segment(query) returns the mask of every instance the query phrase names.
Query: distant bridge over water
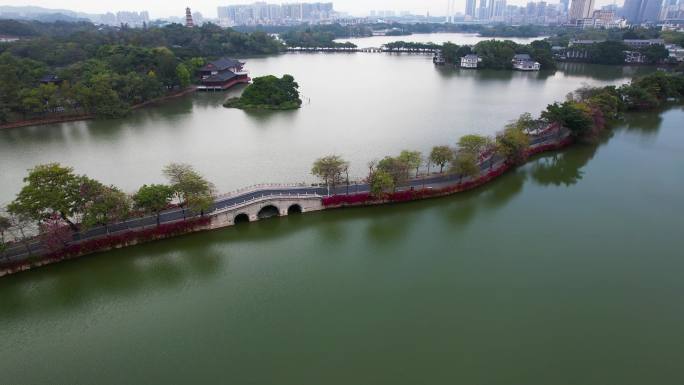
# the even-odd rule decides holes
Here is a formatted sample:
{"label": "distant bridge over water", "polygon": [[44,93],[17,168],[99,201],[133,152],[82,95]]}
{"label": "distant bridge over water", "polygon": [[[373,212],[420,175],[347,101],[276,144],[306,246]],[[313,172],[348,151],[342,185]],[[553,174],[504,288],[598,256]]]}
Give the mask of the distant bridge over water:
{"label": "distant bridge over water", "polygon": [[287,52],[309,52],[313,53],[320,52],[328,52],[333,53],[338,52],[357,53],[355,52],[370,53],[399,53],[422,54],[434,54],[440,50],[437,48],[389,48],[380,46],[382,47],[349,48],[347,47],[288,47]]}

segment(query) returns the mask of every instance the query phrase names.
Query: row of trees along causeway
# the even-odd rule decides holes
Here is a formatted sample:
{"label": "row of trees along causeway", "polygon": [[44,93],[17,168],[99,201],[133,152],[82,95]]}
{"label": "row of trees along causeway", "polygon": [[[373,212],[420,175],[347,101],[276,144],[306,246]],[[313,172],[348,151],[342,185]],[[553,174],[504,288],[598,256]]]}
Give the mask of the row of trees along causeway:
{"label": "row of trees along causeway", "polygon": [[0,254],[6,248],[8,239],[25,243],[32,239],[37,229],[41,239],[53,249],[55,244],[66,246],[72,238],[72,233],[81,232],[101,226],[109,233],[109,226],[128,219],[150,215],[156,216],[158,227],[160,213],[171,208],[181,208],[184,219],[190,216],[203,215],[213,204],[214,186],[188,164],[172,163],[164,167],[163,173],[168,180],[169,184],[144,184],[133,194],[127,194],[114,186],[104,184],[85,175],[77,175],[72,168],[55,163],[35,166],[24,180],[25,184],[14,200],[0,213]]}
{"label": "row of trees along causeway", "polygon": [[0,43],[0,123],[22,120],[43,118],[51,116],[92,114],[101,117],[118,117],[128,113],[131,106],[176,92],[189,86],[195,77],[195,72],[206,60],[226,55],[272,54],[283,51],[285,47],[281,42],[263,32],[243,33],[209,24],[194,28],[186,28],[179,24],[141,29],[95,26],[89,23],[55,23],[49,24],[0,20],[0,25],[9,23],[24,26],[26,38],[11,43]]}
{"label": "row of trees along causeway", "polygon": [[286,74],[279,78],[272,75],[254,78],[252,83],[246,87],[241,96],[228,99],[224,104],[225,107],[233,108],[248,109],[286,110],[299,108],[302,103],[298,90],[299,86],[291,75]]}
{"label": "row of trees along causeway", "polygon": [[[397,156],[388,156],[368,163],[368,174],[364,180],[370,185],[371,199],[383,199],[413,178],[418,178],[422,167],[425,176],[445,172],[459,175],[459,182],[464,178],[477,178],[482,171],[482,163],[493,156],[503,160],[506,164],[515,165],[523,163],[529,155],[529,141],[531,136],[549,131],[561,133],[561,128],[569,131],[575,140],[596,140],[601,132],[607,127],[609,122],[619,119],[622,113],[629,111],[647,110],[663,106],[669,101],[681,100],[684,95],[684,75],[657,72],[621,86],[583,87],[568,95],[565,101],[551,104],[536,119],[529,113],[523,114],[516,120],[507,124],[502,132],[493,137],[477,135],[466,135],[459,139],[455,147],[443,145],[433,147],[427,155],[418,151],[404,150]],[[318,159],[314,162],[311,173],[332,189],[345,184],[349,186],[349,162],[337,155],[329,155]]]}

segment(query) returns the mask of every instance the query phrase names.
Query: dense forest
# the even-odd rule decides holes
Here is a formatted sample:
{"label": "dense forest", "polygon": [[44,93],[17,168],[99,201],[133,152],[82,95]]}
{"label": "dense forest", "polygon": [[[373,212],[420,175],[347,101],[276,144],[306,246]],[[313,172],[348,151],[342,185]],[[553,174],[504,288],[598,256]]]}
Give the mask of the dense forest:
{"label": "dense forest", "polygon": [[[186,28],[178,24],[142,29],[96,26],[90,23],[47,23],[0,20],[0,34],[11,30],[13,35],[23,37],[20,41],[0,44],[0,123],[42,117],[57,114],[92,114],[104,117],[124,116],[132,106],[183,89],[191,83],[195,70],[203,65],[206,60],[226,55],[231,56],[277,53],[285,49],[281,42],[263,32],[243,33],[209,24],[194,28]],[[56,75],[49,80],[46,75]]]}

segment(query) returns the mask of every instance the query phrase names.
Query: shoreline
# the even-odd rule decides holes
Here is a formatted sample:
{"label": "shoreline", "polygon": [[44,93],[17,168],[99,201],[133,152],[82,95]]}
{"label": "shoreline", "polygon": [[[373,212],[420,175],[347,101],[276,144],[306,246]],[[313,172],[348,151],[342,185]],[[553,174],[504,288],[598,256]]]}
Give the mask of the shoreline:
{"label": "shoreline", "polygon": [[[0,278],[14,274],[61,262],[72,260],[113,250],[167,239],[199,232],[223,229],[234,225],[213,226],[211,220],[212,214],[202,217],[196,217],[147,229],[133,230],[120,234],[93,239],[70,245],[63,250],[33,257],[28,257],[26,261],[14,263],[0,269]],[[575,144],[574,138],[567,136],[555,142],[528,149],[526,162],[518,165],[503,162],[472,181],[463,181],[437,189],[424,188],[420,189],[399,191],[398,199],[374,199],[353,203],[326,204],[326,199],[338,197],[352,198],[360,194],[340,195],[334,195],[321,198],[322,207],[319,211],[397,204],[432,199],[443,198],[483,187],[514,169],[527,163],[531,157],[548,152],[560,151]],[[179,226],[183,229],[171,230],[166,234],[167,228],[174,228]]]}
{"label": "shoreline", "polygon": [[[93,114],[75,114],[77,115],[60,116],[26,120],[0,124],[0,130],[5,129],[10,129],[54,124],[79,121],[95,120],[99,119]],[[197,91],[197,86],[192,86],[172,94],[167,95],[156,98],[137,104],[130,106],[131,111],[136,110],[158,103],[190,94]]]}

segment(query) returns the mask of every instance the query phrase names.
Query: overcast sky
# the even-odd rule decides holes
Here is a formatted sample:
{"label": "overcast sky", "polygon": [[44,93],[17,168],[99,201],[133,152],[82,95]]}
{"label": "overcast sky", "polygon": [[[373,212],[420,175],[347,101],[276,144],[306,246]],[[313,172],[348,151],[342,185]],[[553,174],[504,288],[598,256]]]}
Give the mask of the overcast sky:
{"label": "overcast sky", "polygon": [[[194,11],[199,11],[206,17],[216,17],[216,6],[223,5],[245,4],[255,2],[251,0],[149,0],[145,1],[135,0],[118,0],[111,3],[104,1],[66,0],[0,0],[0,5],[8,5],[21,6],[32,5],[53,8],[67,9],[92,13],[104,13],[108,11],[114,12],[123,10],[134,11],[148,10],[152,18],[175,16],[184,16],[184,8],[189,5]],[[346,12],[356,16],[366,16],[371,9],[381,10],[410,11],[416,14],[445,15],[448,0],[332,0],[337,11]],[[456,11],[462,12],[465,7],[465,0],[456,0]],[[302,1],[315,2],[312,0],[292,0],[286,1],[262,0],[271,3],[294,2]],[[596,0],[596,7],[607,4],[612,4],[614,0]],[[526,4],[528,0],[508,0],[508,4]],[[550,3],[558,3],[558,0],[546,0]],[[622,0],[616,0],[620,6]]]}

